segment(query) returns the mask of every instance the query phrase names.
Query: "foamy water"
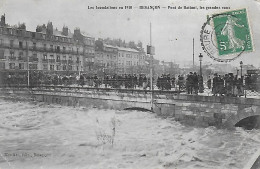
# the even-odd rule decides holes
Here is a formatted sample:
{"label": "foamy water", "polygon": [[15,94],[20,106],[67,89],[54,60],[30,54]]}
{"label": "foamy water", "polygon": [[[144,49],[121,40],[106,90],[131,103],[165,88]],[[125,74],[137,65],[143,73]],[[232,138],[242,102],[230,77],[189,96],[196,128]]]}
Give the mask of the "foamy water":
{"label": "foamy water", "polygon": [[234,131],[223,130],[212,127],[204,128],[196,128],[183,125],[171,119],[163,119],[155,115],[148,112],[105,110],[67,107],[63,107],[58,105],[48,105],[44,103],[28,102],[16,102],[1,100],[0,101],[0,169],[62,169],[114,169],[118,168],[139,169],[161,169],[165,168],[180,169],[203,169],[201,168],[214,169],[240,169],[247,163],[252,155],[256,152],[260,145],[260,132],[257,130],[248,131],[238,128]]}

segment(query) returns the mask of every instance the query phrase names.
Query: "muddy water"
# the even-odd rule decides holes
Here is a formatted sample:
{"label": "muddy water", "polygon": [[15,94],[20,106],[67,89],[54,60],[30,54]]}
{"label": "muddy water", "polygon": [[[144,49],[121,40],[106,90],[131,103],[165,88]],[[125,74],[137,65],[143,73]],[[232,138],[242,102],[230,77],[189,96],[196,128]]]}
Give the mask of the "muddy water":
{"label": "muddy water", "polygon": [[260,134],[259,130],[246,131],[238,127],[235,131],[221,130],[213,127],[203,128],[197,128],[185,126],[170,119],[162,119],[153,114],[146,112],[105,110],[67,107],[63,107],[58,105],[48,105],[44,103],[26,102],[16,102],[0,100],[0,169],[7,169],[71,169],[113,169],[118,168],[145,169],[153,169],[170,168],[185,169],[189,168],[194,169],[210,168],[229,169],[240,169],[248,162],[250,157],[255,153],[260,146]]}

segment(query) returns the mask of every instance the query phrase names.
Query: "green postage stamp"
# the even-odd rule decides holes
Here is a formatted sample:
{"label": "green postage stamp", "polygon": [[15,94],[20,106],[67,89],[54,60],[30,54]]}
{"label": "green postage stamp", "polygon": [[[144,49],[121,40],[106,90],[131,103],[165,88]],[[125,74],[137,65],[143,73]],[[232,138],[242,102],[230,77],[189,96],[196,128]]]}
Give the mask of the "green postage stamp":
{"label": "green postage stamp", "polygon": [[238,10],[217,14],[215,17],[213,14],[213,20],[216,37],[218,48],[219,55],[225,55],[235,53],[239,53],[243,51],[253,51],[251,36],[249,24],[246,9],[240,9],[242,10]]}
{"label": "green postage stamp", "polygon": [[201,33],[201,41],[202,47],[207,54],[212,58],[218,61],[230,61],[236,58],[244,52],[249,52],[253,51],[253,46],[252,37],[247,11],[246,9],[238,9],[240,10],[235,10],[214,14],[208,18],[207,22],[203,25]]}

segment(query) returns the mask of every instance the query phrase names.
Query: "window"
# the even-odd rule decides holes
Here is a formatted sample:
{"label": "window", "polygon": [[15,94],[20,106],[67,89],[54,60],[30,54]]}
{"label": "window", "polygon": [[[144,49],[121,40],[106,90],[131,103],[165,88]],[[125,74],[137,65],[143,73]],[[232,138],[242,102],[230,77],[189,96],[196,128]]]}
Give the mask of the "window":
{"label": "window", "polygon": [[79,66],[76,67],[77,71],[79,71]]}
{"label": "window", "polygon": [[66,47],[63,47],[63,51],[66,51]]}
{"label": "window", "polygon": [[2,49],[0,49],[0,59],[5,59],[4,52],[4,50]]}
{"label": "window", "polygon": [[50,70],[54,70],[54,65],[50,65]]}
{"label": "window", "polygon": [[3,44],[3,39],[0,39],[0,46],[4,45]]}
{"label": "window", "polygon": [[66,55],[64,55],[63,58],[63,60],[66,60]]}
{"label": "window", "polygon": [[67,69],[66,65],[63,65],[63,70],[66,70]]}
{"label": "window", "polygon": [[46,50],[46,46],[48,45],[44,44],[44,50]]}
{"label": "window", "polygon": [[34,41],[33,46],[34,51],[36,48],[36,43]]}
{"label": "window", "polygon": [[37,70],[37,64],[29,64],[29,69]]}
{"label": "window", "polygon": [[15,63],[9,63],[9,68],[11,69],[15,69]]}
{"label": "window", "polygon": [[53,45],[50,45],[50,50],[53,51]]}
{"label": "window", "polygon": [[60,70],[60,65],[56,65],[56,70]]}
{"label": "window", "polygon": [[72,66],[70,64],[68,67],[69,70],[72,70]]}
{"label": "window", "polygon": [[48,66],[47,68],[48,65],[47,64],[43,64],[43,70],[48,70]]}
{"label": "window", "polygon": [[14,57],[14,51],[11,50],[10,53],[11,57]]}
{"label": "window", "polygon": [[72,56],[69,56],[69,60],[71,61],[72,60]]}
{"label": "window", "polygon": [[47,60],[47,55],[45,55],[47,54],[43,55],[43,59],[46,60]]}
{"label": "window", "polygon": [[19,41],[19,48],[23,48],[23,42],[21,41]]}
{"label": "window", "polygon": [[19,63],[19,69],[24,69],[24,63]]}
{"label": "window", "polygon": [[77,54],[79,54],[79,48],[77,48]]}
{"label": "window", "polygon": [[19,57],[23,57],[23,52],[21,50],[19,53]]}
{"label": "window", "polygon": [[56,61],[59,62],[60,62],[60,56],[58,54],[57,57]]}
{"label": "window", "polygon": [[5,62],[0,62],[0,69],[5,69]]}
{"label": "window", "polygon": [[60,46],[57,46],[56,48],[56,52],[60,52]]}
{"label": "window", "polygon": [[13,47],[14,40],[10,40],[10,47]]}

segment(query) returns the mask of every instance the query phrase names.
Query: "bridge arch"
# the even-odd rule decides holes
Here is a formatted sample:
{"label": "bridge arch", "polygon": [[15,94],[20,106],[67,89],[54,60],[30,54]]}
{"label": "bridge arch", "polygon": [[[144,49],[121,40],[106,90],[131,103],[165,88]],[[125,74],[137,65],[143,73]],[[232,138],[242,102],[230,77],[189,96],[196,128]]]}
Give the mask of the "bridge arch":
{"label": "bridge arch", "polygon": [[[242,123],[249,122],[256,122],[253,120],[259,120],[260,118],[260,110],[254,106],[251,107],[247,108],[246,108],[242,110],[237,112],[237,114],[231,115],[224,124],[224,127],[229,128],[233,128],[242,125]],[[254,121],[251,121],[252,120]]]}

